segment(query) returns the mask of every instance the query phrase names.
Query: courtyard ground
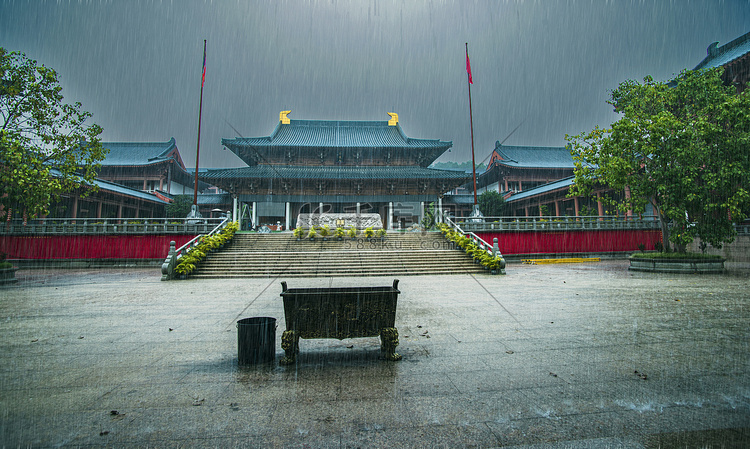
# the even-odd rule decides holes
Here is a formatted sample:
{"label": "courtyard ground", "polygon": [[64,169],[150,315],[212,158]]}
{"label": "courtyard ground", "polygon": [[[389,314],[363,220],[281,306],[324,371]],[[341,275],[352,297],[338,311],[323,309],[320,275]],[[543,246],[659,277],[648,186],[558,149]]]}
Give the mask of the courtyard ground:
{"label": "courtyard ground", "polygon": [[[506,276],[472,275],[400,277],[396,325],[399,330],[401,362],[379,360],[379,339],[301,340],[297,364],[279,367],[284,320],[280,282],[286,280],[290,287],[392,285],[392,278],[347,278],[160,281],[159,269],[99,270],[20,270],[17,284],[0,288],[0,447],[415,447],[638,448],[661,447],[749,447],[750,439],[750,271],[744,268],[719,276],[672,275],[628,272],[625,260],[585,264],[509,265]],[[247,368],[237,365],[237,319],[256,316],[276,317],[276,362]]]}

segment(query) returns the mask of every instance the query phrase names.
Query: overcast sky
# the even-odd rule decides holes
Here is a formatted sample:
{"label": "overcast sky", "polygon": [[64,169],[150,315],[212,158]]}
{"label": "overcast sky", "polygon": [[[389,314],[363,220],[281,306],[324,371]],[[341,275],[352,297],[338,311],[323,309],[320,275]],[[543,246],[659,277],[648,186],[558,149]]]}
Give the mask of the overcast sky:
{"label": "overcast sky", "polygon": [[52,1],[0,0],[0,46],[19,51],[60,73],[66,102],[80,101],[104,130],[103,141],[165,141],[174,136],[186,165],[194,168],[204,39],[208,41],[201,135],[201,167],[229,167],[245,165],[221,145],[221,138],[236,138],[232,125],[245,137],[269,136],[278,122],[279,111],[291,109],[293,119],[388,120],[387,112],[397,112],[402,129],[409,137],[450,140],[454,148],[439,160],[463,161],[472,159],[464,43],[468,42],[473,76],[472,101],[477,164],[520,123],[520,127],[505,143],[509,145],[563,146],[565,133],[576,134],[598,125],[607,126],[617,118],[605,102],[609,92],[625,79],[669,79],[682,69],[695,67],[706,55],[706,46],[717,40],[722,45],[750,31],[750,0],[619,0],[471,1],[365,0],[149,1]]}

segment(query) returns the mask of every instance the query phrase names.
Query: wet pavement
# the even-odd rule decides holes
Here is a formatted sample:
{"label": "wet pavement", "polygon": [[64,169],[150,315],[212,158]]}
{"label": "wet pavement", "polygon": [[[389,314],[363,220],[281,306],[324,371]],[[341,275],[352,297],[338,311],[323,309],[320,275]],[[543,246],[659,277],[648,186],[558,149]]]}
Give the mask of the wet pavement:
{"label": "wet pavement", "polygon": [[[396,325],[399,330],[401,362],[380,361],[380,339],[302,340],[296,365],[279,366],[284,325],[280,282],[286,279],[200,280],[160,282],[159,269],[18,271],[19,284],[0,288],[0,446],[5,447],[405,447],[647,448],[652,447],[750,447],[750,272],[741,269],[722,276],[672,275],[628,272],[625,260],[585,264],[509,265],[506,276],[474,275],[401,277]],[[237,319],[266,315],[278,319],[275,363],[246,368],[237,366]],[[390,286],[393,278],[288,278],[289,287]]]}

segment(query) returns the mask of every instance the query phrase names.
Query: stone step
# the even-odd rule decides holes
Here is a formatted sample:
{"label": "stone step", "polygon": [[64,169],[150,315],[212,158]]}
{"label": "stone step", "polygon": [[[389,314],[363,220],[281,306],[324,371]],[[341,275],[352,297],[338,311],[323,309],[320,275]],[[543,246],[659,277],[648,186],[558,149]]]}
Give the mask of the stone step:
{"label": "stone step", "polygon": [[210,272],[200,269],[191,274],[191,278],[240,278],[263,277],[311,277],[322,276],[329,277],[352,276],[380,276],[403,275],[430,275],[447,274],[486,273],[486,270],[474,265],[469,268],[461,266],[445,266],[432,268],[418,267],[386,267],[379,269],[344,270],[338,269],[308,269],[272,268],[249,270],[237,270],[214,272]]}
{"label": "stone step", "polygon": [[426,265],[452,263],[475,263],[468,258],[390,258],[384,258],[372,259],[356,257],[342,258],[344,259],[320,258],[308,258],[304,259],[294,258],[259,258],[225,259],[219,260],[207,258],[201,265],[202,267],[215,266],[225,266],[229,265],[240,266],[256,266],[260,264],[266,265],[275,264],[290,264],[297,265],[316,264],[320,265],[325,264],[346,266],[352,264],[376,264],[380,265],[389,264],[417,264]]}
{"label": "stone step", "polygon": [[209,254],[190,278],[305,277],[376,276],[482,273],[484,269],[463,252],[452,248],[449,242],[439,233],[391,233],[383,240],[368,241],[361,237],[354,240],[347,238],[340,241],[334,238],[325,241],[318,237],[313,241],[306,239],[297,240],[291,232],[266,234],[236,234],[232,244],[222,250]]}
{"label": "stone step", "polygon": [[198,271],[205,272],[212,272],[229,269],[238,270],[256,270],[277,268],[287,270],[295,269],[304,270],[328,269],[344,271],[349,270],[360,271],[364,269],[370,269],[395,268],[401,269],[406,268],[422,268],[426,269],[431,268],[458,267],[465,269],[472,269],[474,268],[483,269],[480,265],[470,262],[444,263],[446,262],[434,263],[354,263],[346,264],[324,263],[318,263],[302,264],[289,262],[291,263],[257,264],[228,264],[224,265],[220,264],[202,264],[198,267]]}
{"label": "stone step", "polygon": [[196,272],[190,275],[190,278],[219,279],[238,279],[261,278],[299,278],[322,277],[368,276],[366,277],[391,276],[402,276],[406,275],[410,276],[431,275],[449,275],[466,274],[466,271],[429,271],[420,270],[416,271],[396,271],[366,272],[350,274],[343,274],[339,272],[313,272],[295,273],[291,272],[267,273],[257,273],[239,274],[232,272],[226,272],[219,274],[214,274],[204,275]]}
{"label": "stone step", "polygon": [[383,241],[378,240],[370,242],[362,240],[324,241],[319,240],[314,242],[290,240],[284,241],[258,241],[248,242],[236,241],[226,248],[226,252],[253,251],[282,251],[293,252],[316,251],[314,252],[348,250],[355,249],[368,251],[375,250],[443,250],[452,249],[452,244],[444,239],[387,239]]}
{"label": "stone step", "polygon": [[276,250],[264,251],[223,251],[215,252],[210,254],[211,258],[221,258],[238,256],[249,257],[256,257],[260,256],[277,257],[291,256],[300,257],[332,257],[330,258],[346,257],[349,255],[361,255],[369,257],[378,257],[378,255],[389,256],[393,255],[404,256],[416,256],[428,258],[457,256],[455,257],[465,257],[466,253],[456,250],[411,250],[407,251],[399,250],[381,250],[377,251],[373,250],[360,250],[353,249],[349,250],[329,251],[280,251]]}

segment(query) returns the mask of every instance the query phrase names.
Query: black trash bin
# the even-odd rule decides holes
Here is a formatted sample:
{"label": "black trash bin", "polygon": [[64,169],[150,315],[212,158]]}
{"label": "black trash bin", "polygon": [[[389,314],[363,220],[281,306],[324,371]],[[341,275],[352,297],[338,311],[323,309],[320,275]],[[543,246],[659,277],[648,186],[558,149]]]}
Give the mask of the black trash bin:
{"label": "black trash bin", "polygon": [[275,359],[275,349],[276,319],[269,317],[254,317],[241,319],[237,322],[238,334],[238,363],[242,365],[257,364],[270,362]]}

